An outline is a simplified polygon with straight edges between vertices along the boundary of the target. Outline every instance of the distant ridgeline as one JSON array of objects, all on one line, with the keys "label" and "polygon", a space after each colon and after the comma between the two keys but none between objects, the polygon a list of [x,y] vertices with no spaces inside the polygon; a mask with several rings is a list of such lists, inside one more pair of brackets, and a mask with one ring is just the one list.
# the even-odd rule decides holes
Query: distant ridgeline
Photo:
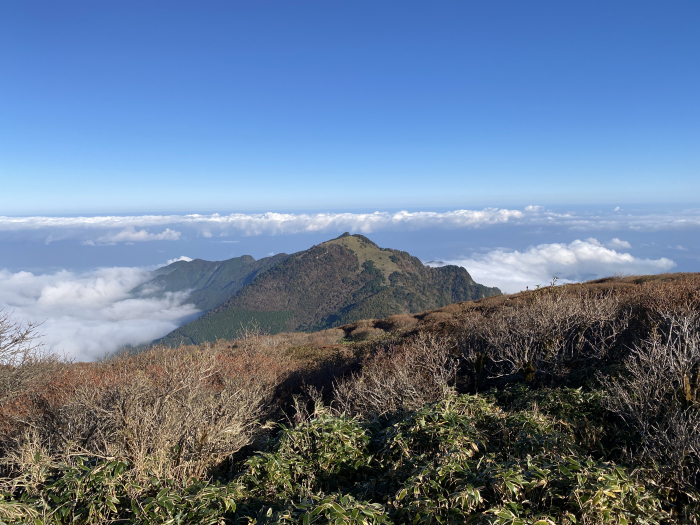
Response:
[{"label": "distant ridgeline", "polygon": [[476,299],[500,294],[500,290],[475,283],[467,271],[459,266],[427,267],[418,259],[405,252],[380,248],[365,236],[347,234],[292,255],[282,254],[256,261],[250,255],[219,262],[196,261],[175,263],[155,271],[153,279],[132,291],[143,296],[190,290],[191,301],[199,308],[208,311],[198,319],[179,328],[157,342],[170,346],[236,338],[242,329],[253,323],[268,333],[321,330],[369,318],[382,318],[401,313],[417,313],[456,302]]},{"label": "distant ridgeline", "polygon": [[200,310],[211,310],[236,293],[253,280],[259,273],[263,272],[289,256],[286,254],[279,254],[272,257],[264,258],[256,261],[252,256],[246,255],[224,261],[211,262],[198,259],[191,261],[179,261],[158,269],[152,272],[153,279],[133,289],[131,293],[141,296],[162,297],[169,292],[177,292],[190,291],[188,302],[192,303]]}]

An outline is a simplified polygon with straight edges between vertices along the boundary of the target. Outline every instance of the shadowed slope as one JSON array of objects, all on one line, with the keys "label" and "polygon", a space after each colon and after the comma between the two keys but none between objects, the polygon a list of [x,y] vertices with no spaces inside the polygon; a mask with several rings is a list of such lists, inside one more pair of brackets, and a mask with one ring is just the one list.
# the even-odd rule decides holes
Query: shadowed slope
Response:
[{"label": "shadowed slope", "polygon": [[131,293],[143,296],[161,297],[167,293],[190,291],[188,300],[201,310],[209,310],[213,309],[254,279],[259,273],[268,269],[286,258],[287,254],[279,254],[272,257],[263,258],[257,261],[252,257],[247,255],[227,260],[211,262],[198,259],[191,261],[179,261],[154,271],[153,279],[133,289]]}]

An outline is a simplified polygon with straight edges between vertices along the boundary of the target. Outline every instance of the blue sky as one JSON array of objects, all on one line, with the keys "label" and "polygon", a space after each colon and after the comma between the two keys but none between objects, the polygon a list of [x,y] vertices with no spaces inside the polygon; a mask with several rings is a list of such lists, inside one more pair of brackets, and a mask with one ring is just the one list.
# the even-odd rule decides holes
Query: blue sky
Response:
[{"label": "blue sky", "polygon": [[695,1],[654,2],[464,1],[418,2],[262,1],[58,2],[23,0],[0,4],[0,213],[6,215],[154,212],[179,212],[457,208],[479,206],[696,201],[700,186],[700,4]]},{"label": "blue sky", "polygon": [[126,345],[152,341],[197,315],[184,294],[157,300],[130,296],[130,289],[148,279],[148,271],[180,257],[220,260],[249,253],[257,258],[302,250],[347,231],[366,234],[381,246],[405,250],[429,264],[459,264],[478,282],[512,292],[552,281],[571,282],[613,275],[699,270],[700,260],[700,3],[695,0],[653,1],[365,1],[359,0],[137,1],[8,0],[0,3],[0,310],[13,312],[18,319],[43,322],[47,349],[91,360]]}]

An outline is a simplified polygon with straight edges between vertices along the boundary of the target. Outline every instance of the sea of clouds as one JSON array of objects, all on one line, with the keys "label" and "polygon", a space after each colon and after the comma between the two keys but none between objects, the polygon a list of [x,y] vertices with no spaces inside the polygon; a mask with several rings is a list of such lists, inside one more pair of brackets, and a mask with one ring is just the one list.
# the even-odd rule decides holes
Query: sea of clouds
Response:
[{"label": "sea of clouds", "polygon": [[540,206],[529,205],[522,209],[488,208],[481,210],[456,210],[443,212],[421,211],[378,212],[368,213],[236,213],[225,215],[217,214],[102,216],[58,217],[33,216],[27,217],[12,217],[0,216],[0,232],[39,232],[47,243],[59,240],[76,239],[87,245],[96,245],[158,241],[178,241],[185,232],[208,238],[215,236],[225,237],[229,235],[285,235],[315,232],[337,232],[370,233],[380,231],[408,231],[434,228],[447,229],[483,228],[507,224],[537,227],[563,227],[573,231],[608,230],[647,231],[674,230],[700,227],[700,209],[683,210],[673,213],[627,213],[617,207],[613,213],[593,213],[555,212]]},{"label": "sea of clouds", "polygon": [[41,341],[49,351],[81,361],[98,359],[125,346],[146,343],[163,336],[197,315],[197,310],[187,302],[187,293],[167,294],[162,298],[133,297],[128,292],[149,278],[148,270],[138,268],[103,268],[91,272],[77,273],[65,271],[41,275],[25,272],[13,273],[0,269],[0,309],[12,314],[15,320],[42,323],[39,329]]}]

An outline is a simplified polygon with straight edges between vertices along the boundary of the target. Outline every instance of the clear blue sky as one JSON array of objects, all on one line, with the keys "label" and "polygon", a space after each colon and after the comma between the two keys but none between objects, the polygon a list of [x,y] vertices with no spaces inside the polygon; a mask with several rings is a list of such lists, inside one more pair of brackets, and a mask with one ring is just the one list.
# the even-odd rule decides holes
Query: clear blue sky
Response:
[{"label": "clear blue sky", "polygon": [[697,202],[700,189],[700,1],[685,1],[390,1],[102,1],[4,0],[0,12],[0,215],[50,213],[434,208],[488,205],[609,202]]}]

